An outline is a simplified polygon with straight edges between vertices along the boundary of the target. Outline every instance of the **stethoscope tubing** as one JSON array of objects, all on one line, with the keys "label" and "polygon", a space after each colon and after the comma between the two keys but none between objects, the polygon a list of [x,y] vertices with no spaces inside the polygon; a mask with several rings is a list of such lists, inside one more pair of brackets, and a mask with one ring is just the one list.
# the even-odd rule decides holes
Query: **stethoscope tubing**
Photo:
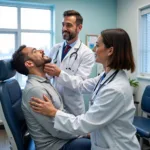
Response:
[{"label": "stethoscope tubing", "polygon": [[[115,77],[117,74],[119,70],[116,70],[108,79],[103,82],[104,83],[100,85],[96,92],[95,96],[96,96],[99,90],[104,86],[106,82],[110,83]],[[100,79],[94,89],[94,92],[101,81]]]},{"label": "stethoscope tubing", "polygon": [[119,71],[120,70],[116,70],[108,79],[104,81],[104,83],[100,85],[98,89],[97,88],[100,82],[102,81],[101,78],[99,80],[94,89],[94,93],[96,90],[96,93],[95,93],[90,101],[92,106],[93,104],[93,102],[95,97],[103,86],[104,86],[106,82],[110,83],[115,77]]},{"label": "stethoscope tubing", "polygon": [[[78,56],[78,52],[81,47],[82,43],[81,39],[80,41],[80,44],[78,48],[74,48],[77,50],[75,52],[71,53],[69,59],[68,63],[68,67],[65,68],[71,70],[73,69],[71,69],[73,65],[75,63],[73,62],[71,66],[71,67],[69,67],[70,61],[70,60],[73,56],[74,54],[75,56],[74,60],[75,62]],[[53,61],[56,65],[58,56],[60,49],[59,51],[60,47],[59,47],[54,60],[55,61]],[[64,46],[63,45],[63,47],[64,47]]]}]

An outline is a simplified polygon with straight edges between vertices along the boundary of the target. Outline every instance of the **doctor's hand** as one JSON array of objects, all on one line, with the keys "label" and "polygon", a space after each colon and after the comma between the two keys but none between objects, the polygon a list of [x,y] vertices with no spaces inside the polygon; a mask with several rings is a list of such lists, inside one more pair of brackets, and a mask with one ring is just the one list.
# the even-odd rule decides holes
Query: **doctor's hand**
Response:
[{"label": "doctor's hand", "polygon": [[45,71],[48,75],[53,76],[57,76],[58,77],[59,76],[61,71],[57,65],[55,64],[50,63],[46,63],[44,67],[44,73]]},{"label": "doctor's hand", "polygon": [[51,117],[55,117],[57,111],[58,111],[54,106],[51,101],[52,100],[49,100],[44,94],[43,97],[44,101],[38,98],[34,97],[32,97],[32,98],[29,103],[30,103],[30,106],[34,112],[41,113],[39,114],[46,115]]}]

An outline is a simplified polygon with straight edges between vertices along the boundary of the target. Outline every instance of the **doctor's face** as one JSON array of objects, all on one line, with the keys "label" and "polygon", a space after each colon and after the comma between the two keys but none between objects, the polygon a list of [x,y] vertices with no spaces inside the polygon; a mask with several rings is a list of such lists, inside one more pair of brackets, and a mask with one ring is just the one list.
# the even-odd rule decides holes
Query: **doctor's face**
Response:
[{"label": "doctor's face", "polygon": [[68,16],[64,17],[64,18],[62,22],[62,35],[64,40],[69,41],[70,41],[77,38],[79,33],[82,28],[82,25],[81,24],[79,25],[76,24],[76,17],[74,16]]},{"label": "doctor's face", "polygon": [[103,40],[102,36],[99,36],[97,42],[96,43],[96,47],[94,51],[95,52],[95,56],[96,62],[103,64],[104,67],[108,67],[107,66],[109,62],[109,57],[112,55],[113,51],[112,47],[108,48],[107,49],[104,43],[103,44]]}]

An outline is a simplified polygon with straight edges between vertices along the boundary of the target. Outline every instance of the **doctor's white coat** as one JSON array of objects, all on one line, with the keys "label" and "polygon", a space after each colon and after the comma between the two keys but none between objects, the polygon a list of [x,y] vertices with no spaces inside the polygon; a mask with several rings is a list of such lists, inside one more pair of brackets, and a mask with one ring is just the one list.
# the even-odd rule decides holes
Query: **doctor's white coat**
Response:
[{"label": "doctor's white coat", "polygon": [[[90,49],[85,45],[78,39],[76,43],[69,51],[62,61],[61,61],[63,45],[64,45],[64,42],[57,44],[51,49],[50,54],[51,59],[52,57],[53,62],[56,62],[57,66],[68,74],[69,78],[77,81],[81,81],[86,79],[88,78],[90,74],[95,61],[94,54],[91,49]],[[68,112],[72,114],[77,115],[81,114],[85,112],[85,106],[84,102],[83,95],[57,82],[57,77],[55,77],[53,81],[53,84],[63,99],[64,107]],[[70,56],[70,55],[75,52],[76,52],[79,47],[78,53],[77,51],[77,58],[75,61],[75,57],[76,55],[72,55],[71,59]],[[71,70],[66,68],[69,68],[70,66]],[[76,87],[78,86],[73,83]],[[69,81],[72,82],[72,80]]]},{"label": "doctor's white coat", "polygon": [[[76,117],[73,115],[65,113],[61,111],[57,111],[55,118],[55,122],[54,127],[59,130],[74,134],[80,134],[80,135],[89,133],[91,134],[92,150],[140,150],[139,144],[135,135],[136,131],[132,123],[133,121],[135,110],[132,93],[129,83],[128,79],[124,71],[119,71],[115,78],[109,83],[108,82],[99,90],[97,94],[94,91],[93,96],[94,102],[86,113]],[[60,75],[59,80],[60,83],[66,86],[83,93],[89,93],[93,92],[94,88],[100,77],[96,77],[92,79],[88,79],[82,82],[78,83],[80,87],[76,87],[69,81],[69,77],[63,71]],[[102,84],[110,77],[114,70],[111,70],[104,79],[101,83]]]}]

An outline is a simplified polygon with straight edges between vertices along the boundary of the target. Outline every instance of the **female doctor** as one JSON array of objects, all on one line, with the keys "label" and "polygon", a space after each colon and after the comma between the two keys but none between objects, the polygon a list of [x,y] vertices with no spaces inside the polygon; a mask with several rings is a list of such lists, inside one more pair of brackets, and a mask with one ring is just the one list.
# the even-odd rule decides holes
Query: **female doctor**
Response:
[{"label": "female doctor", "polygon": [[[128,78],[125,73],[124,69],[134,71],[135,67],[130,39],[127,33],[122,29],[109,29],[101,32],[101,34],[98,39],[96,43],[96,50],[95,52],[96,62],[102,63],[105,71],[100,76],[80,82],[80,84],[78,88],[72,85],[64,72],[58,69],[60,71],[58,79],[60,83],[79,92],[86,93],[93,93],[91,101],[90,100],[91,105],[88,111],[84,114],[76,116],[61,111],[56,109],[51,102],[47,97],[43,96],[45,101],[35,98],[34,97],[30,103],[32,108],[35,112],[50,116],[51,117],[55,117],[54,127],[59,130],[69,133],[82,135],[85,134],[90,133],[91,136],[92,150],[141,150],[137,139],[135,135],[136,131],[132,123],[134,117],[135,109],[132,96],[132,92],[129,83]],[[61,78],[66,78],[65,83]]]}]

